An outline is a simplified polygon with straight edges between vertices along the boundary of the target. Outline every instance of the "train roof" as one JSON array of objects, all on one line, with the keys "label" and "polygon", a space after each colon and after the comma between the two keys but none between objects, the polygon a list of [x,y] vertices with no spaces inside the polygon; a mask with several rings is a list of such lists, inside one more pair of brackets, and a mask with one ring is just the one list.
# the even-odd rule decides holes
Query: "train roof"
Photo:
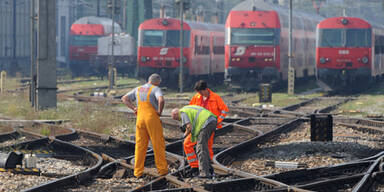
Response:
[{"label": "train roof", "polygon": [[[171,18],[155,18],[144,21],[141,25],[140,23],[139,29],[150,29],[169,30],[180,30],[180,21],[179,19]],[[183,30],[202,30],[215,31],[219,31],[224,32],[225,29],[223,24],[215,24],[199,22],[191,21],[184,21],[183,24]]]},{"label": "train roof", "polygon": [[[102,31],[106,34],[108,34],[112,33],[112,20],[108,18],[92,16],[87,16],[89,17],[83,17],[77,20],[72,24],[71,29],[71,33],[77,34],[81,31],[88,30],[90,30],[88,34],[97,33],[100,35],[100,30],[104,30]],[[122,33],[120,25],[115,22],[114,24],[115,32],[116,33]],[[101,25],[103,29],[101,29],[98,28],[100,27],[96,27],[97,25]],[[90,25],[90,28],[82,26],[82,25],[86,25],[87,23],[89,27]],[[96,31],[92,32],[94,29]],[[93,34],[96,35],[98,35],[97,34]]]},{"label": "train roof", "polygon": [[279,18],[277,12],[272,10],[273,11],[231,11],[228,16],[226,22],[226,27],[241,28],[245,27],[248,28],[280,28],[280,23]]},{"label": "train roof", "polygon": [[317,28],[370,28],[372,27],[371,24],[363,19],[355,17],[330,17],[332,18],[327,18],[323,20],[318,24]]},{"label": "train roof", "polygon": [[[277,4],[274,4],[268,3],[263,0],[246,0],[242,2],[241,2],[231,9],[231,11],[264,11],[268,11],[272,10],[276,11],[279,15],[284,15],[288,16],[290,10],[286,7],[281,6]],[[324,18],[316,14],[310,14],[299,11],[298,10],[294,10],[293,17],[304,17],[308,19],[317,20],[321,21]]]}]

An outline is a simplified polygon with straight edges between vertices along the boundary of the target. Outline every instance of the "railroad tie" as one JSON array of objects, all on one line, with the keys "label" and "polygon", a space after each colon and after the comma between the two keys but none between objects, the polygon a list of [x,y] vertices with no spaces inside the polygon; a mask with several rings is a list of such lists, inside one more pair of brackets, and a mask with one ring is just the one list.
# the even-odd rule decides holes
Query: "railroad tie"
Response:
[{"label": "railroad tie", "polygon": [[8,169],[4,168],[0,168],[0,172],[9,172],[17,174],[30,175],[40,175],[41,173],[40,169],[36,168],[6,168]]}]

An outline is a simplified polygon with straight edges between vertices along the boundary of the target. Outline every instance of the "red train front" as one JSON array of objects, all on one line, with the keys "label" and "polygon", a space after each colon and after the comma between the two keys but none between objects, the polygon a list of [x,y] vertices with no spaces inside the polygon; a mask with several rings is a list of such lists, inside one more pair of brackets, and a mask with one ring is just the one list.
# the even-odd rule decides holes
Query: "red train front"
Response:
[{"label": "red train front", "polygon": [[248,82],[255,85],[255,82],[270,81],[274,79],[278,79],[280,70],[280,47],[279,43],[280,35],[280,22],[277,12],[273,11],[231,11],[228,16],[226,23],[226,38],[225,53],[226,79],[231,82],[232,85],[240,84],[244,87],[243,83]]},{"label": "red train front", "polygon": [[[96,17],[90,16],[92,17],[85,17],[81,18],[73,23],[70,30],[70,39],[69,54],[70,66],[71,72],[76,76],[82,75],[86,75],[91,73],[90,62],[90,57],[97,54],[97,39],[104,36],[111,34],[112,30],[112,20],[107,18]],[[121,28],[115,23],[115,33],[121,33]]]},{"label": "red train front", "polygon": [[[169,18],[158,18],[145,21],[139,27],[139,42],[138,53],[139,77],[147,78],[152,73],[159,73],[162,77],[163,83],[173,87],[177,87],[178,83],[179,66],[180,58],[180,20]],[[189,88],[191,83],[197,79],[204,78],[209,80],[222,81],[224,77],[224,25],[201,23],[187,21],[183,23],[183,55],[185,82]]]},{"label": "red train front", "polygon": [[317,77],[322,86],[328,89],[335,90],[351,90],[360,88],[367,85],[374,75],[382,74],[382,69],[373,67],[375,62],[377,66],[382,65],[382,58],[380,50],[376,50],[376,59],[374,49],[376,40],[382,39],[379,34],[383,32],[381,29],[377,31],[376,38],[371,25],[363,19],[352,17],[336,17],[326,19],[319,23],[317,27],[317,40],[316,55]]}]

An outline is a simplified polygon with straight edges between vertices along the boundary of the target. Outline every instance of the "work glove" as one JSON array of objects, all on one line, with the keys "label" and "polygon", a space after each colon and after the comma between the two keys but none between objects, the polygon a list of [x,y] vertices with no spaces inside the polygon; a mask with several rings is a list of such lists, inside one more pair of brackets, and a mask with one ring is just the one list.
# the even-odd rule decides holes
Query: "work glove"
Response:
[{"label": "work glove", "polygon": [[179,127],[180,131],[185,132],[186,130],[186,126],[184,125],[185,126],[181,126]]}]

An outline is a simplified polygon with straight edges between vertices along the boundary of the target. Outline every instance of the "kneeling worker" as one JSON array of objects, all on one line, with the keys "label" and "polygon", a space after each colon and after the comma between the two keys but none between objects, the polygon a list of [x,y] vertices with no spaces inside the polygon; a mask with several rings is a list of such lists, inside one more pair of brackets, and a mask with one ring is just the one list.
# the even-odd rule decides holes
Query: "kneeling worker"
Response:
[{"label": "kneeling worker", "polygon": [[184,135],[184,139],[189,139],[193,142],[197,142],[196,147],[196,153],[193,147],[188,146],[184,145],[184,150],[186,154],[189,165],[193,168],[199,168],[199,177],[206,178],[211,178],[213,175],[213,168],[211,164],[210,156],[208,146],[208,141],[215,130],[217,125],[217,117],[212,113],[208,110],[202,107],[194,105],[189,105],[180,109],[180,110],[176,108],[172,110],[172,118],[176,120],[181,120],[182,126],[186,128]]}]

